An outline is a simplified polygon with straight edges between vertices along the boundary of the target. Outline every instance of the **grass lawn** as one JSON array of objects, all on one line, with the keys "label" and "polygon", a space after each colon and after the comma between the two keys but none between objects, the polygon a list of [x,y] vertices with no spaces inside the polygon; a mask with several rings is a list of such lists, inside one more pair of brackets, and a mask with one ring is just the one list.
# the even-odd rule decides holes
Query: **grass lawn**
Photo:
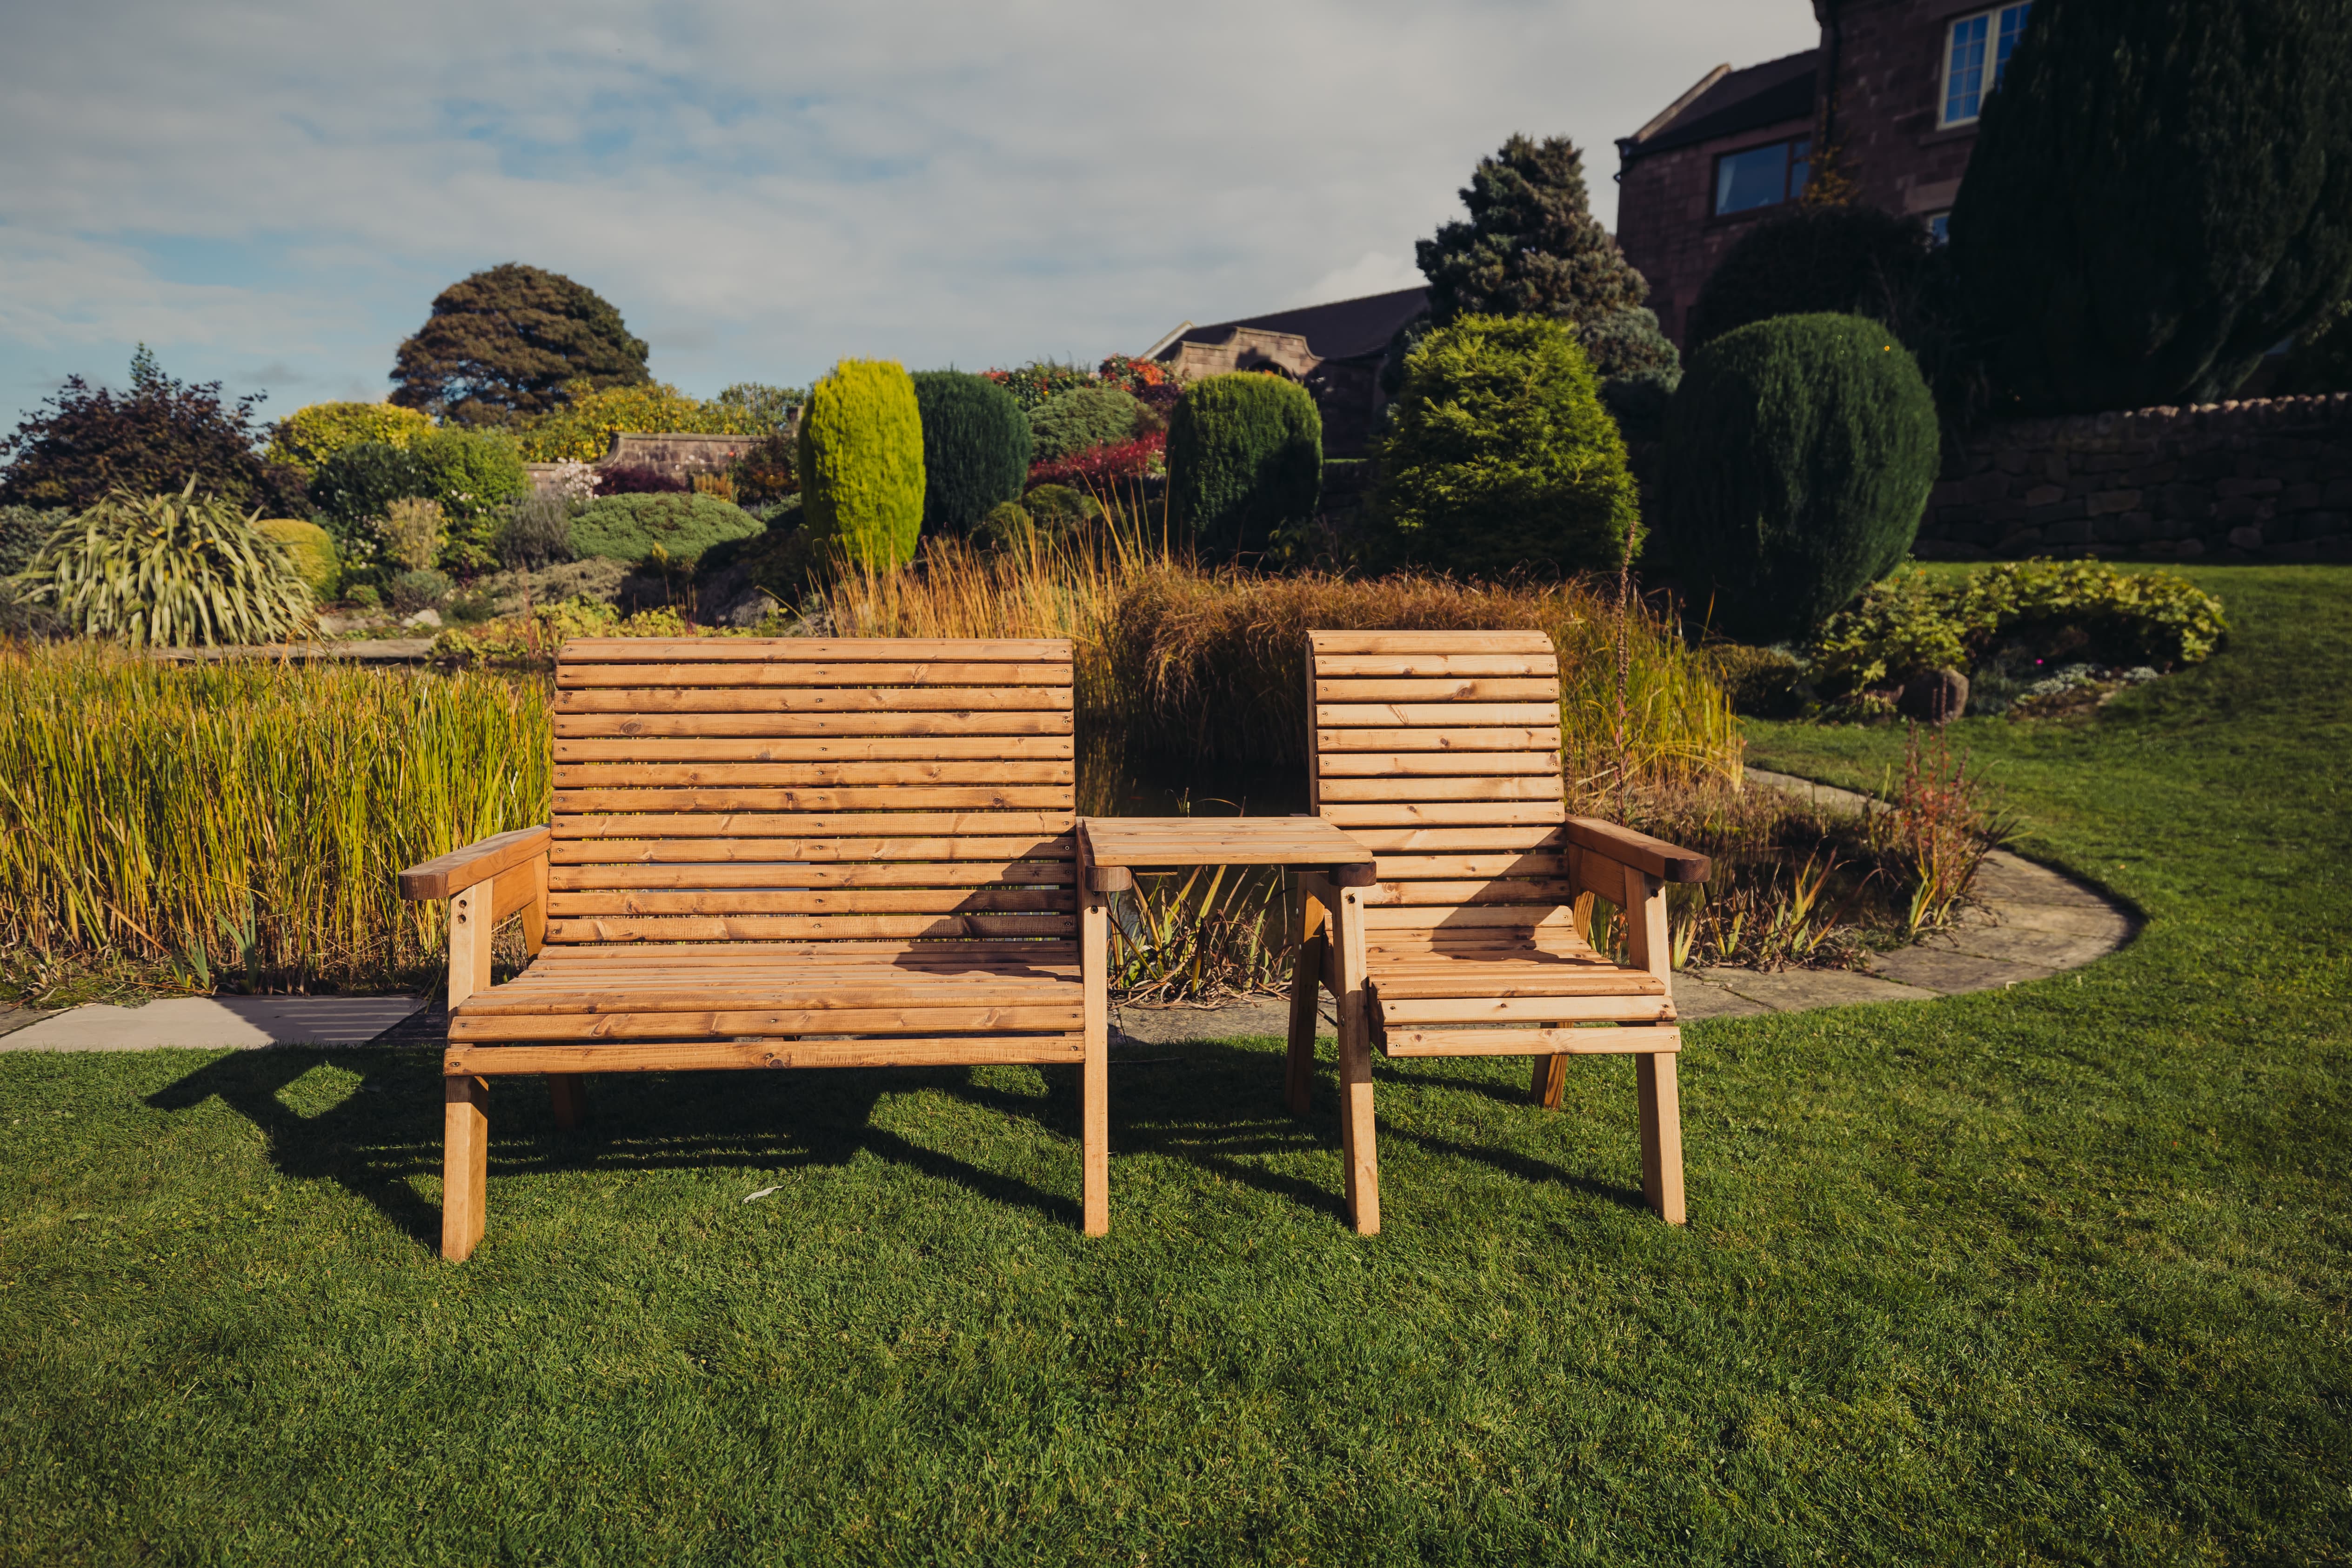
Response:
[{"label": "grass lawn", "polygon": [[[0,1056],[0,1561],[211,1562],[2342,1563],[2352,1560],[2352,1344],[2347,1322],[2352,1069],[2352,571],[2309,568],[2202,570],[2236,630],[2214,661],[2073,723],[1958,727],[2032,828],[2027,850],[2117,891],[2147,916],[2138,942],[2084,973],[1995,995],[1696,1026],[1683,1064],[1691,1226],[1670,1232],[1641,1210],[1630,1063],[1577,1062],[1565,1114],[1528,1107],[1523,1061],[1401,1061],[1379,1066],[1386,1235],[1364,1242],[1342,1229],[1328,1075],[1313,1124],[1283,1115],[1276,1042],[1173,1050],[1114,1071],[1113,1236],[1080,1238],[1074,1075],[1022,1069],[603,1080],[589,1130],[556,1133],[535,1084],[496,1091],[488,1239],[462,1268],[436,1261],[437,1062],[415,1051]],[[1754,761],[1836,781],[1874,783],[1902,744],[1898,732],[1755,726]]]}]

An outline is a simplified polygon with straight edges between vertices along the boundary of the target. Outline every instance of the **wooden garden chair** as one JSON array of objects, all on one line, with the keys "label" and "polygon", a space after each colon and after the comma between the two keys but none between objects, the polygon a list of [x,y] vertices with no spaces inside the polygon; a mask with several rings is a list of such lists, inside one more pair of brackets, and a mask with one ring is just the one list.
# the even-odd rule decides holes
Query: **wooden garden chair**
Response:
[{"label": "wooden garden chair", "polygon": [[[520,1073],[548,1077],[560,1125],[577,1124],[585,1074],[696,1069],[1032,1063],[1081,1068],[1084,1229],[1108,1230],[1107,1002],[1104,901],[1083,894],[1075,822],[1071,644],[1067,641],[579,639],[565,643],[556,666],[551,824],[499,835],[401,873],[404,896],[451,901],[442,1255],[467,1258],[484,1230],[488,1081]],[[490,984],[493,927],[520,914],[530,964],[506,984]]]},{"label": "wooden garden chair", "polygon": [[[1558,662],[1548,636],[1535,632],[1311,632],[1309,768],[1314,811],[1375,852],[1375,884],[1351,888],[1308,877],[1304,946],[1294,982],[1287,1093],[1294,1113],[1307,1111],[1319,980],[1338,998],[1339,1078],[1348,1207],[1359,1232],[1378,1232],[1379,1198],[1369,1049],[1378,1045],[1388,1056],[1533,1055],[1533,1098],[1557,1109],[1571,1054],[1634,1054],[1645,1195],[1669,1223],[1685,1220],[1675,1063],[1681,1040],[1671,995],[1664,882],[1704,880],[1708,860],[1609,822],[1566,814],[1561,781]],[[1594,896],[1623,910],[1627,963],[1595,951],[1584,936]]]}]

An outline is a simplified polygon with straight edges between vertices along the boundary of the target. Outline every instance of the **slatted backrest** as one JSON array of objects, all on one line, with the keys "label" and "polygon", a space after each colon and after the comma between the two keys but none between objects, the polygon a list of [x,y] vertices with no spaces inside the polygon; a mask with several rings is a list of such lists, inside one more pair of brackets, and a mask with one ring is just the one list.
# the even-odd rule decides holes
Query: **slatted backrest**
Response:
[{"label": "slatted backrest", "polygon": [[572,639],[558,657],[553,735],[554,786],[549,941],[561,944],[723,943],[914,945],[945,957],[971,945],[1069,941],[1076,930],[1072,652],[1069,641],[711,639]]},{"label": "slatted backrest", "polygon": [[1366,922],[1374,942],[1402,942],[1443,928],[1448,946],[1478,940],[1522,941],[1535,925],[1572,941],[1567,909],[1575,897],[1560,831],[1564,821],[1557,655],[1547,634],[1536,632],[1318,632],[1310,633],[1310,774],[1315,810],[1375,851],[1381,892]]}]

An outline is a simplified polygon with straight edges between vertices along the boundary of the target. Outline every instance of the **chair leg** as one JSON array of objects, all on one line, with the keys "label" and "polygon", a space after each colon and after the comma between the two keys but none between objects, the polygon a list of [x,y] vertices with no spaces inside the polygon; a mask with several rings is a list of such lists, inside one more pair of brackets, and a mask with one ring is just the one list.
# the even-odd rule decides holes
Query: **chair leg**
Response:
[{"label": "chair leg", "polygon": [[486,1080],[467,1073],[445,1077],[444,1181],[442,1256],[450,1261],[461,1261],[471,1255],[485,1229],[488,1086]]},{"label": "chair leg", "polygon": [[551,1074],[546,1077],[551,1101],[554,1124],[561,1130],[575,1130],[581,1125],[585,1114],[584,1076],[578,1074]]},{"label": "chair leg", "polygon": [[1534,1060],[1529,1095],[1534,1103],[1545,1110],[1559,1110],[1563,1103],[1569,1056],[1564,1053],[1537,1055]]},{"label": "chair leg", "polygon": [[1370,1064],[1369,1029],[1363,988],[1359,985],[1341,1002],[1339,1058],[1339,1095],[1347,1208],[1358,1234],[1377,1235],[1381,1227],[1372,1083]]},{"label": "chair leg", "polygon": [[1101,1237],[1108,1232],[1108,1129],[1107,1030],[1099,1034],[1089,1030],[1082,1071],[1082,1201],[1084,1234]]},{"label": "chair leg", "polygon": [[1685,1224],[1685,1216],[1675,1053],[1654,1052],[1635,1056],[1644,1191],[1650,1205],[1667,1224]]},{"label": "chair leg", "polygon": [[1302,943],[1292,984],[1286,1080],[1286,1101],[1290,1113],[1303,1116],[1308,1113],[1315,1066],[1315,1047],[1318,1008],[1326,948],[1326,938],[1318,933]]}]

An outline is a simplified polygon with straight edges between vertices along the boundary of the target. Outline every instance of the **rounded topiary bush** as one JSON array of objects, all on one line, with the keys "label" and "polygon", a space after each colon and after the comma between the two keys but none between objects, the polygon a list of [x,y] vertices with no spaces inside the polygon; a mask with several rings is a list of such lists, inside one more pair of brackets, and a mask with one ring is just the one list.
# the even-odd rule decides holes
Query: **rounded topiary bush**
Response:
[{"label": "rounded topiary bush", "polygon": [[1218,555],[1264,550],[1276,528],[1311,518],[1320,498],[1322,470],[1321,424],[1313,398],[1303,387],[1280,376],[1261,372],[1234,372],[1206,378],[1188,389],[1171,416],[1167,445],[1169,506],[1176,525],[1190,529],[1206,549]]},{"label": "rounded topiary bush", "polygon": [[601,498],[590,504],[570,523],[569,547],[579,558],[601,557],[637,565],[663,562],[675,566],[690,565],[714,546],[727,540],[751,537],[763,531],[763,525],[740,507],[710,497],[695,494],[638,494]]},{"label": "rounded topiary bush", "polygon": [[261,532],[275,541],[320,603],[331,601],[341,588],[341,563],[331,537],[319,525],[298,519],[263,519],[256,525]]},{"label": "rounded topiary bush", "polygon": [[1692,350],[1727,332],[1776,316],[1832,312],[1895,322],[1931,256],[1930,235],[1917,218],[1896,216],[1874,206],[1855,204],[1801,209],[1754,226],[1731,248],[1703,286],[1686,323],[1685,340]]},{"label": "rounded topiary bush", "polygon": [[1088,386],[1058,392],[1040,404],[1028,417],[1033,437],[1032,462],[1055,462],[1099,446],[1128,441],[1135,435],[1143,406],[1134,395],[1116,387]]},{"label": "rounded topiary bush", "polygon": [[1912,357],[1882,325],[1853,316],[1820,314],[1778,318],[1730,331],[1693,354],[1667,416],[1664,470],[1664,530],[1674,559],[1718,628],[1748,641],[1769,643],[1807,635],[1907,556],[1938,465],[1938,434],[1934,403]]},{"label": "rounded topiary bush", "polygon": [[920,416],[925,478],[924,527],[934,535],[963,538],[996,506],[1019,498],[1033,457],[1029,418],[1003,387],[975,374],[954,371],[917,372],[912,378]]},{"label": "rounded topiary bush", "polygon": [[843,361],[811,390],[799,429],[803,526],[814,549],[874,568],[902,566],[912,559],[921,527],[927,485],[920,411],[911,376],[896,361]]},{"label": "rounded topiary bush", "polygon": [[1373,503],[1401,555],[1444,570],[1492,577],[1526,566],[1559,571],[1614,566],[1640,524],[1636,491],[1620,430],[1600,400],[1595,377],[1571,326],[1553,319],[1469,316],[1428,332],[1406,357],[1392,423],[1380,447],[1383,473]]}]

